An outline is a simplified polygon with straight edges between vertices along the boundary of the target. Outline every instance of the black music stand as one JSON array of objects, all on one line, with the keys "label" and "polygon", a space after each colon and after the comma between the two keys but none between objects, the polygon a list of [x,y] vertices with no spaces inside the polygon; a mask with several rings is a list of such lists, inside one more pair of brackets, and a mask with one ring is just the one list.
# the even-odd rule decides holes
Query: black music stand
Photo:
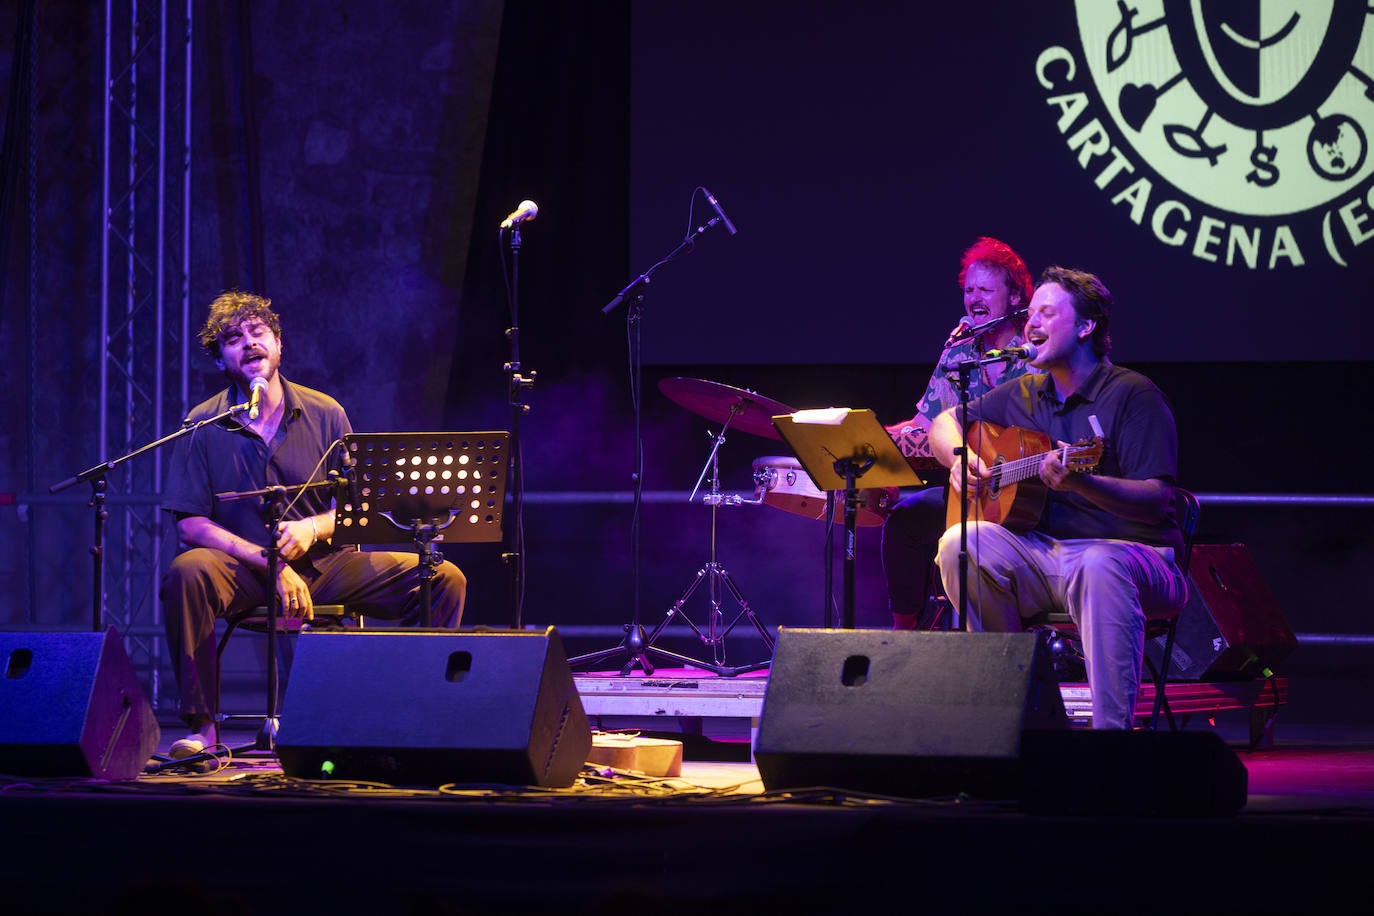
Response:
[{"label": "black music stand", "polygon": [[405,533],[415,546],[419,561],[422,628],[431,627],[431,585],[435,570],[444,559],[433,542],[480,543],[501,541],[511,433],[504,431],[422,433],[351,433],[343,437],[343,454],[350,480],[347,499],[337,503],[333,541],[337,544],[396,544]]},{"label": "black music stand", "polygon": [[[859,492],[856,483],[861,476],[866,487],[918,486],[924,484],[870,409],[826,408],[800,411],[773,417],[774,424],[818,489],[827,492],[827,520],[833,520],[833,493],[844,492],[845,539],[843,628],[854,629],[854,595],[855,533]],[[825,602],[828,619],[832,590],[832,557],[827,539]]]}]

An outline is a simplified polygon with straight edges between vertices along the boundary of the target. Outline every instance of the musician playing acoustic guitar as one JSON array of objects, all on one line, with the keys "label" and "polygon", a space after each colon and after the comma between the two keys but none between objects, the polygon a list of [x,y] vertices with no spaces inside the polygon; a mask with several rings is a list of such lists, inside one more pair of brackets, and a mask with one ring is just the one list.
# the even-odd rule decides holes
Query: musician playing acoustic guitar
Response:
[{"label": "musician playing acoustic guitar", "polygon": [[[1006,525],[972,514],[966,536],[968,569],[967,626],[970,630],[1021,631],[1025,620],[1052,608],[1066,610],[1079,627],[1086,659],[1094,728],[1131,729],[1141,675],[1146,617],[1175,611],[1187,601],[1187,582],[1173,559],[1183,542],[1172,508],[1177,459],[1177,426],[1164,394],[1146,377],[1109,361],[1112,295],[1094,274],[1053,266],[1044,271],[1031,299],[1025,334],[1036,351],[1031,364],[1042,371],[1000,385],[968,404],[969,502],[974,508],[1007,498],[1006,488],[1044,486],[1043,510],[1034,517]],[[951,502],[959,502],[964,473],[962,462],[963,425],[953,408],[938,416],[929,433],[934,456],[950,470]],[[1043,442],[1046,450],[1033,459],[1037,473],[1024,483],[1007,485],[998,472],[1007,455],[988,442],[1000,436],[1003,450],[1013,428]],[[960,606],[961,524],[954,524],[941,538],[936,559],[947,595]],[[1077,445],[1101,439],[1100,458],[1076,465]]]},{"label": "musician playing acoustic guitar", "polygon": [[[1011,247],[994,238],[981,237],[963,253],[958,276],[965,314],[945,343],[927,387],[911,419],[886,427],[903,454],[923,473],[936,466],[926,437],[931,424],[941,411],[958,403],[959,393],[943,365],[981,355],[985,350],[1020,345],[1025,312],[1032,292],[1032,277],[1024,261]],[[882,560],[894,630],[932,629],[942,624],[938,606],[926,607],[935,583],[932,571],[936,544],[945,527],[945,487],[942,481],[937,485],[905,492],[890,509],[882,531]],[[1028,371],[1024,363],[999,362],[981,367],[969,380],[969,396],[975,396]]]}]

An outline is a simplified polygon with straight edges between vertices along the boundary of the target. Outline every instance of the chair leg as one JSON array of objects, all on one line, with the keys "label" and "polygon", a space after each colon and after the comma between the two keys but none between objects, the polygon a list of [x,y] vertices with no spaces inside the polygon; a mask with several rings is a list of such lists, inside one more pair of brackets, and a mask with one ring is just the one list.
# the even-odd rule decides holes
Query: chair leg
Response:
[{"label": "chair leg", "polygon": [[1155,693],[1152,713],[1149,725],[1150,730],[1156,730],[1161,710],[1165,712],[1169,725],[1170,731],[1176,730],[1173,714],[1168,705],[1166,694],[1168,671],[1171,663],[1177,628],[1177,617],[1169,625],[1167,630],[1163,655],[1157,668],[1152,663],[1150,667],[1154,675]]}]

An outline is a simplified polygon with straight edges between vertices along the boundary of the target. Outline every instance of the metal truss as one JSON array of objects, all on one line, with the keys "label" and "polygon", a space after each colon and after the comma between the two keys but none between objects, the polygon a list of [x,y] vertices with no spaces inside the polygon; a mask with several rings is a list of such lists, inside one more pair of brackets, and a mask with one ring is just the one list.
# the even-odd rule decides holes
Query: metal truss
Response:
[{"label": "metal truss", "polygon": [[[106,0],[103,212],[101,310],[100,443],[108,460],[126,455],[176,429],[188,408],[192,67],[192,0]],[[107,531],[102,616],[104,626],[116,626],[155,706],[165,688],[166,649],[157,594],[169,532],[158,506],[169,448],[146,453],[111,472],[110,489],[123,491],[129,498],[112,501]]]}]

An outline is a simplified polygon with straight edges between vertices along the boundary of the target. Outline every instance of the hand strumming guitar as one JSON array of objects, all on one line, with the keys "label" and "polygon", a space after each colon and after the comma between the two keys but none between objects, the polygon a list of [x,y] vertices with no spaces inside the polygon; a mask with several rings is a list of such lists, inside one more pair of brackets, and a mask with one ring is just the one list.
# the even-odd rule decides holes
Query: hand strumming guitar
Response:
[{"label": "hand strumming guitar", "polygon": [[[970,495],[977,495],[980,487],[990,482],[992,471],[977,453],[971,453],[969,457],[968,475],[971,486]],[[950,467],[949,482],[952,494],[956,495],[962,492],[964,476],[964,471],[962,466],[963,456],[955,455],[953,463]]]}]

